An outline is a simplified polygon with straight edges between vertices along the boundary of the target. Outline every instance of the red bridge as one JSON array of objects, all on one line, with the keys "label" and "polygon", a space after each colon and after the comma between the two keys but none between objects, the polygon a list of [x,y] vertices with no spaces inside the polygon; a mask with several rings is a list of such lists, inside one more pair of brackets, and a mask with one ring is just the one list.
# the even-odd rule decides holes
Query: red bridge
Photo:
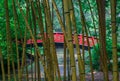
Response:
[{"label": "red bridge", "polygon": [[[57,44],[63,44],[64,42],[64,37],[63,33],[54,33],[54,42]],[[92,37],[88,37],[89,41],[90,45],[90,47],[92,47],[97,43],[97,39],[95,37],[91,36]],[[79,34],[78,37],[79,41],[79,45],[82,45],[82,34]],[[84,37],[84,46],[87,46],[88,48],[87,38],[85,35]],[[30,40],[27,40],[27,45],[33,44],[34,43],[32,39],[28,39]],[[42,44],[42,40],[41,39],[37,39],[37,43],[40,44]],[[75,43],[74,38],[73,40],[74,45]],[[39,36],[40,38],[40,35]]]}]

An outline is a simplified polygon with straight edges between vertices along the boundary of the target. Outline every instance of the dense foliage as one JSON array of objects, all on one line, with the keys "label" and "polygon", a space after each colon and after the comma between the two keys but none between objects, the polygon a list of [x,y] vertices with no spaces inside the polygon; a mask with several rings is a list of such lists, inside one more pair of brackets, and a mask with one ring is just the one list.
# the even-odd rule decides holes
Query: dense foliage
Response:
[{"label": "dense foliage", "polygon": [[[92,51],[92,58],[94,69],[99,70],[101,69],[100,64],[100,54],[99,45],[97,44]],[[112,45],[111,47],[112,42],[111,39],[106,40],[107,44],[106,42],[106,46],[108,57],[108,61],[110,62],[109,66],[108,66],[111,71],[112,69],[112,65],[113,61],[112,56]],[[119,64],[118,65],[120,64],[120,60],[119,62],[120,58],[120,44],[117,45],[118,56],[118,60]],[[87,63],[89,62],[88,60]],[[119,67],[120,67],[120,66],[119,65]]]}]

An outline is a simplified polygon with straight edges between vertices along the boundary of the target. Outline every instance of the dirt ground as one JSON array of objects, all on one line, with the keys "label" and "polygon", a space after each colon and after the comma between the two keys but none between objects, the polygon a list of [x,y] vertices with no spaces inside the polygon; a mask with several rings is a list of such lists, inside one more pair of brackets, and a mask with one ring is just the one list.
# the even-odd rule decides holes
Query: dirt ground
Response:
[{"label": "dirt ground", "polygon": [[[94,72],[94,81],[104,81],[103,72]],[[91,79],[91,75],[92,74],[88,73],[86,75],[86,81],[93,81]],[[112,77],[112,72],[109,72],[109,81],[113,81],[112,79],[113,75]],[[32,81],[31,77],[32,79],[32,77],[30,73],[28,76],[29,77],[29,81]],[[120,71],[119,73],[119,81],[120,81]],[[80,81],[79,77],[77,78],[78,80],[76,81]],[[34,77],[35,74],[33,74],[33,78],[35,78],[35,75]],[[23,75],[24,77],[25,79],[25,75]],[[37,78],[36,81],[38,81]],[[44,81],[44,79],[41,80]],[[68,80],[67,79],[67,81],[68,81]]]},{"label": "dirt ground", "polygon": [[[94,72],[94,79],[95,81],[104,81],[104,79],[103,79],[104,77],[103,77],[103,72]],[[88,74],[86,75],[86,81],[93,81],[91,80],[91,74]],[[112,76],[112,72],[109,72],[109,81],[114,81],[112,79],[113,76]],[[120,73],[119,73],[119,79],[120,79]],[[120,81],[120,80],[119,81]]]},{"label": "dirt ground", "polygon": [[[103,72],[94,72],[94,81],[104,81]],[[93,81],[91,80],[91,74],[90,73],[86,74],[86,81]],[[109,81],[114,81],[112,80],[112,72],[109,72]],[[120,73],[119,73],[119,79],[120,79]],[[79,77],[78,77],[78,81],[80,81]],[[29,76],[30,79],[30,76]],[[31,80],[28,80],[31,81]],[[44,80],[43,81],[44,81]],[[120,80],[119,81],[120,81]]]}]

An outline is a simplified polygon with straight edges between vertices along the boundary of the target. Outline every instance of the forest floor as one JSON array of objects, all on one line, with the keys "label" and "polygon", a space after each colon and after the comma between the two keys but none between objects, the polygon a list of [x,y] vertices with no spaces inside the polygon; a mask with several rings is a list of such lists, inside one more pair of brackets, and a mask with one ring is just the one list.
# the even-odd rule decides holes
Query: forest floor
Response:
[{"label": "forest floor", "polygon": [[[103,72],[94,72],[94,81],[104,81]],[[35,74],[34,73],[32,74],[33,75],[33,77],[31,76],[31,74],[28,74],[29,81],[34,81],[32,80],[32,77],[35,81],[39,81],[37,79],[34,79],[35,78]],[[86,81],[92,81],[92,79],[91,79],[91,74],[89,73],[86,74]],[[109,72],[109,81],[114,81],[112,79],[113,76],[112,76],[112,72]],[[25,80],[26,74],[23,74],[23,80],[22,81],[27,81]],[[41,81],[44,81],[44,78],[42,77],[42,80]],[[80,78],[78,77],[78,80],[77,81],[80,81]],[[120,79],[120,72],[119,72],[119,79]],[[0,81],[2,81],[0,77]],[[65,80],[68,81],[68,80]],[[7,81],[7,80],[6,81]],[[119,81],[120,81],[120,80]]]},{"label": "forest floor", "polygon": [[[103,72],[94,72],[94,81],[104,81]],[[86,74],[86,81],[93,81],[91,80],[91,74],[90,73]],[[114,81],[112,80],[113,76],[112,76],[112,72],[109,72],[109,81]],[[120,72],[119,72],[119,79],[120,79]],[[119,81],[120,81],[120,80]]]},{"label": "forest floor", "polygon": [[[94,81],[104,81],[103,72],[94,72]],[[90,72],[89,74],[88,72],[86,75],[86,81],[92,81],[91,76]],[[112,79],[113,75],[112,77],[112,72],[109,72],[109,81],[113,81]],[[79,76],[77,81],[80,81]],[[120,72],[119,74],[119,80],[120,78]],[[33,80],[28,80],[31,81]],[[30,79],[30,76],[29,77]],[[37,80],[36,79],[36,81],[37,81]],[[43,79],[43,81],[44,81],[44,80]],[[67,79],[67,81],[68,81],[68,80]]]}]

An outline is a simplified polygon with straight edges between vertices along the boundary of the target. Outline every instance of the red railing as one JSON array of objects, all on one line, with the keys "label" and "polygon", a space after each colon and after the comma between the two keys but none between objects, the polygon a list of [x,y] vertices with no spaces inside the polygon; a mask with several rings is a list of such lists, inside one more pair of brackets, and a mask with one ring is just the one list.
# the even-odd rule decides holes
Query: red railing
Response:
[{"label": "red railing", "polygon": [[[63,33],[54,33],[54,42],[57,43],[64,43],[64,37]],[[92,47],[97,43],[97,39],[92,36],[87,38],[89,39],[90,48],[91,47]],[[79,41],[79,45],[82,45],[82,34],[79,34],[78,37]],[[84,46],[88,46],[87,39],[86,35],[85,37],[84,35]],[[30,40],[27,40],[27,44],[33,44],[33,40],[32,39],[28,39]],[[41,39],[37,39],[37,43],[42,43],[42,40]],[[75,43],[74,38],[73,40],[74,45]],[[39,34],[39,36],[40,36],[40,35]]]}]

